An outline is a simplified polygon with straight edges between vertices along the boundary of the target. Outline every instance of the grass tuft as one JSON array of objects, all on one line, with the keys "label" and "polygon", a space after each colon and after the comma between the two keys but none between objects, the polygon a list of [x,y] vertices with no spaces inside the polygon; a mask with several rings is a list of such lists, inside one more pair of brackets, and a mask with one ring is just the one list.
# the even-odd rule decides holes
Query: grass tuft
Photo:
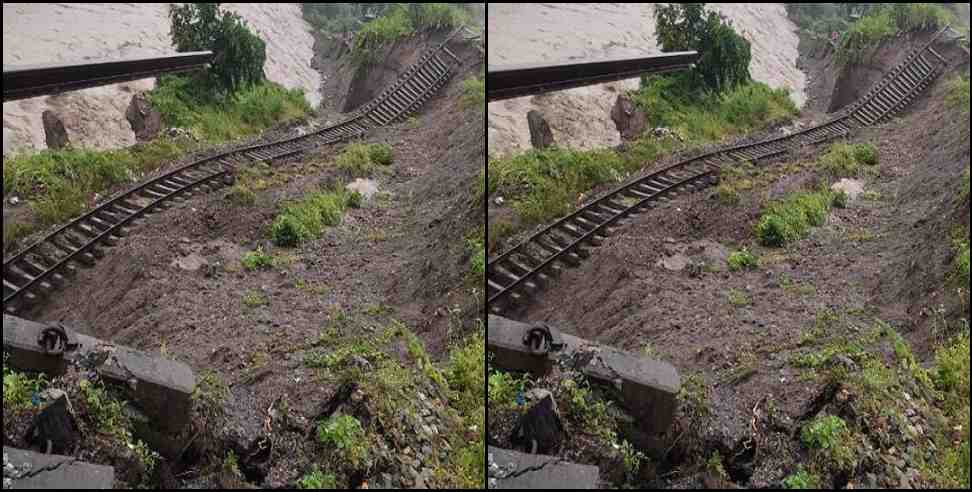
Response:
[{"label": "grass tuft", "polygon": [[868,144],[848,144],[840,143],[832,146],[820,159],[820,166],[831,176],[838,178],[860,178],[874,175],[878,172],[875,168],[879,162],[878,150],[875,146]]},{"label": "grass tuft", "polygon": [[813,193],[799,193],[791,195],[782,202],[771,205],[759,222],[756,227],[757,238],[762,245],[769,247],[781,247],[806,236],[811,228],[823,225],[826,221],[833,203],[833,193],[829,191],[822,191]]},{"label": "grass tuft", "polygon": [[361,197],[355,198],[354,194],[341,188],[334,191],[312,193],[300,201],[286,206],[283,211],[274,222],[271,229],[271,236],[276,245],[286,247],[295,247],[306,241],[320,237],[326,227],[331,227],[339,225],[347,208]]},{"label": "grass tuft", "polygon": [[729,256],[728,261],[730,271],[734,272],[744,270],[757,270],[759,267],[759,259],[746,249],[740,251],[734,252]]},{"label": "grass tuft", "polygon": [[381,166],[388,166],[392,164],[394,157],[392,146],[385,144],[372,144],[354,143],[347,146],[337,158],[336,165],[339,169],[346,171],[354,178],[365,178],[370,176]]}]

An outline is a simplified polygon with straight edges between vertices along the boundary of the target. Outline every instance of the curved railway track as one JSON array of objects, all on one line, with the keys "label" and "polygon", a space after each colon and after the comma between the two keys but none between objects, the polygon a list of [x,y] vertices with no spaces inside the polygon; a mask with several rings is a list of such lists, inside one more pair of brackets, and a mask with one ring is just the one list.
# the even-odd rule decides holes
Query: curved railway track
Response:
[{"label": "curved railway track", "polygon": [[137,186],[119,195],[51,233],[41,240],[4,261],[2,273],[4,313],[13,314],[33,304],[59,287],[82,266],[91,266],[104,255],[104,248],[113,246],[130,233],[129,228],[139,219],[169,207],[197,192],[206,192],[231,183],[233,170],[258,162],[288,157],[322,146],[362,136],[371,129],[393,123],[416,111],[446,84],[460,59],[446,47],[454,34],[441,44],[423,54],[420,59],[377,97],[338,123],[310,134],[243,148],[197,160]]},{"label": "curved railway track", "polygon": [[514,307],[524,305],[566,267],[576,266],[609,236],[620,221],[651,209],[676,197],[711,185],[717,180],[720,169],[737,163],[779,156],[803,147],[847,136],[855,129],[877,124],[907,107],[939,76],[949,62],[932,47],[947,28],[933,37],[928,43],[912,52],[856,102],[835,115],[825,123],[791,135],[749,144],[733,146],[687,159],[661,170],[638,178],[619,187],[534,234],[530,238],[487,263],[487,304],[491,313],[500,314]]}]

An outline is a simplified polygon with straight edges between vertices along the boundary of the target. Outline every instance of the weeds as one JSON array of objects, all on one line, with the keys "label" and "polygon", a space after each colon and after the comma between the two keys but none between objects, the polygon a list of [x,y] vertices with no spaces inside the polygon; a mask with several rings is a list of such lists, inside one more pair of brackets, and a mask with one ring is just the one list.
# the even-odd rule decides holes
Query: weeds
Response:
[{"label": "weeds", "polygon": [[743,270],[749,270],[751,271],[759,269],[759,259],[745,248],[744,250],[733,252],[728,259],[728,263],[730,271],[735,272]]},{"label": "weeds", "polygon": [[797,490],[819,490],[821,481],[819,477],[802,469],[795,474],[788,477],[784,480],[784,485],[786,489]]},{"label": "weeds", "polygon": [[820,158],[820,166],[831,176],[837,178],[860,178],[877,174],[876,167],[879,161],[877,148],[869,144],[846,144],[840,143],[832,146],[827,153]]},{"label": "weeds", "polygon": [[332,474],[326,474],[322,472],[316,467],[314,467],[313,471],[302,478],[298,481],[298,488],[305,490],[336,490],[338,489],[336,477]]},{"label": "weeds", "polygon": [[312,193],[299,202],[286,206],[283,211],[274,222],[271,229],[271,237],[276,245],[284,247],[292,247],[297,246],[306,241],[320,237],[326,227],[338,226],[342,221],[345,210],[351,205],[354,200],[353,194],[342,188],[333,191]]},{"label": "weeds", "polygon": [[471,109],[475,109],[481,112],[485,110],[486,105],[485,88],[485,80],[480,77],[470,77],[463,82],[463,89],[462,104],[464,108]]},{"label": "weeds", "polygon": [[340,169],[345,171],[355,178],[365,178],[371,176],[381,166],[390,166],[393,161],[393,150],[391,146],[386,144],[373,144],[353,143],[346,147],[336,160],[336,166]]},{"label": "weeds", "polygon": [[245,293],[242,299],[243,306],[250,309],[253,309],[269,305],[270,301],[268,297],[260,291],[250,290]]},{"label": "weeds", "polygon": [[275,262],[273,256],[263,252],[262,248],[258,248],[256,251],[248,252],[242,257],[241,262],[246,271],[265,270],[272,268]]},{"label": "weeds", "polygon": [[748,293],[737,289],[730,289],[727,294],[727,299],[730,305],[737,308],[750,306],[752,304],[752,300]]},{"label": "weeds", "polygon": [[33,401],[34,395],[44,390],[49,383],[44,375],[32,376],[9,370],[5,354],[3,368],[3,403],[5,408],[12,409],[16,411],[33,407]]},{"label": "weeds", "polygon": [[367,459],[368,453],[367,435],[359,420],[351,416],[343,415],[336,417],[332,417],[327,423],[323,423],[318,426],[318,441],[325,446],[332,446],[340,451],[345,459],[355,466],[359,465]]},{"label": "weeds", "polygon": [[811,227],[818,227],[825,223],[833,203],[833,193],[829,191],[822,191],[813,193],[799,193],[791,195],[782,202],[770,206],[761,219],[756,228],[756,235],[762,245],[770,247],[782,247],[791,242],[801,239],[807,235]]}]

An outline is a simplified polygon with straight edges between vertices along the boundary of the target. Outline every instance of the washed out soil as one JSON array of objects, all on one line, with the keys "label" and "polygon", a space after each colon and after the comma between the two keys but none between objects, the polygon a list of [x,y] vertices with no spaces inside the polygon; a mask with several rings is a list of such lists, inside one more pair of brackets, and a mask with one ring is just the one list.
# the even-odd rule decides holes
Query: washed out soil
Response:
[{"label": "washed out soil", "polygon": [[[888,123],[856,133],[850,142],[876,144],[880,153],[880,175],[864,183],[871,195],[832,212],[826,224],[785,249],[765,249],[756,243],[754,229],[767,202],[817,184],[821,173],[811,164],[827,146],[806,149],[784,162],[759,162],[768,172],[785,164],[803,164],[800,171],[782,175],[768,188],[755,190],[734,207],[722,204],[712,189],[687,196],[631,219],[577,268],[568,269],[526,308],[509,316],[525,322],[546,322],[578,337],[671,362],[683,376],[700,375],[709,389],[710,421],[701,434],[727,451],[756,443],[741,472],[729,472],[736,484],[749,487],[777,486],[802,462],[791,431],[822,387],[791,361],[809,350],[806,339],[820,314],[829,310],[851,313],[861,324],[876,318],[887,322],[912,343],[920,360],[928,360],[944,333],[934,312],[944,306],[944,319],[954,324],[969,317],[968,307],[954,304],[954,290],[944,287],[954,256],[951,237],[954,226],[969,225],[969,203],[961,200],[962,178],[969,161],[969,120],[946,100],[950,79],[968,70],[967,54],[942,48],[957,62],[904,114]],[[729,253],[745,247],[763,259],[759,270],[729,273],[725,261]],[[757,415],[770,403],[784,425],[776,431],[756,432]],[[654,485],[677,488],[702,486],[698,476],[675,472]],[[811,107],[820,106],[826,83],[810,77]],[[867,87],[850,87],[876,78],[868,75],[843,81],[843,93],[866,91]],[[904,56],[914,39],[878,50]],[[851,336],[855,333],[819,333],[820,337]]]},{"label": "washed out soil", "polygon": [[[344,145],[323,148],[299,159],[272,163],[273,179],[281,184],[258,194],[255,206],[243,206],[230,201],[228,188],[195,197],[147,219],[91,269],[81,269],[65,288],[23,316],[41,322],[59,321],[85,334],[184,362],[197,371],[213,371],[230,386],[231,396],[226,404],[229,424],[244,444],[262,432],[268,409],[282,398],[288,402],[291,414],[309,419],[337,388],[317,383],[314,370],[303,365],[310,345],[319,340],[329,323],[345,314],[363,321],[361,337],[368,337],[393,320],[401,321],[424,340],[433,359],[445,358],[455,342],[474,332],[482,313],[482,300],[467,280],[469,253],[464,237],[482,228],[482,207],[472,194],[485,160],[485,130],[480,111],[462,106],[462,81],[481,72],[482,56],[472,47],[450,46],[463,62],[446,88],[426,104],[414,119],[372,132],[364,141],[388,143],[394,148],[394,163],[374,176],[380,191],[358,209],[349,209],[341,225],[328,229],[320,238],[293,249],[276,248],[269,239],[270,226],[283,205],[330,184],[352,181],[332,164]],[[313,454],[313,439],[291,436],[274,446],[273,464],[265,484],[273,486],[292,484]],[[285,261],[269,270],[247,272],[239,263],[245,253],[260,249]]]}]

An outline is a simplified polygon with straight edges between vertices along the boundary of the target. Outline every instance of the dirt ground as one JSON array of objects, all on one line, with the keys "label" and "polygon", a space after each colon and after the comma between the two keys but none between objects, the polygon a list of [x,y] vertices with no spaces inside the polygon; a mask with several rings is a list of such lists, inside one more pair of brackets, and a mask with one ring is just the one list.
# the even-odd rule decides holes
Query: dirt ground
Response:
[{"label": "dirt ground", "polygon": [[[195,197],[149,218],[92,269],[83,269],[61,292],[23,317],[43,322],[59,321],[89,335],[185,362],[197,371],[212,370],[231,386],[227,411],[246,437],[260,433],[266,408],[285,394],[292,413],[309,418],[335,388],[315,384],[315,372],[303,360],[330,323],[348,317],[362,320],[363,338],[395,319],[402,322],[425,341],[434,360],[447,354],[453,343],[476,331],[476,320],[482,318],[482,302],[465,280],[470,267],[465,235],[482,227],[481,205],[473,197],[473,189],[485,160],[485,131],[480,111],[460,108],[463,80],[480,72],[483,58],[473,49],[456,52],[465,61],[448,86],[413,119],[373,132],[365,141],[389,143],[394,149],[394,163],[375,177],[380,191],[359,209],[350,209],[341,225],[296,249],[281,249],[270,244],[268,231],[281,205],[344,177],[332,165],[343,145],[323,149],[298,161],[273,163],[275,186],[258,194],[256,205],[247,207],[231,202],[228,189]],[[239,263],[244,253],[261,248],[283,262],[268,271],[246,272]],[[268,477],[271,484],[286,485],[298,463],[286,463],[286,453],[304,453],[280,447],[286,467]]]},{"label": "dirt ground", "polygon": [[[752,437],[756,409],[770,401],[788,423],[797,420],[821,388],[790,362],[805,351],[807,337],[851,334],[812,333],[819,316],[829,310],[851,313],[861,323],[873,318],[885,320],[915,345],[916,355],[926,359],[936,338],[934,310],[947,304],[943,281],[954,257],[949,237],[955,224],[969,223],[969,205],[960,203],[961,180],[969,161],[968,124],[945,99],[951,75],[943,77],[907,113],[888,123],[856,133],[851,142],[876,144],[880,153],[880,176],[864,183],[870,195],[832,213],[826,225],[815,230],[808,238],[783,249],[765,249],[756,244],[753,230],[766,203],[817,180],[812,160],[827,147],[821,145],[785,162],[760,162],[759,167],[769,174],[785,166],[798,166],[776,178],[768,188],[756,190],[735,207],[721,204],[713,189],[684,197],[631,220],[577,268],[567,270],[524,311],[511,317],[526,322],[546,322],[576,336],[671,362],[683,376],[701,375],[710,391],[709,406],[713,416],[703,433],[731,450]],[[747,463],[748,471],[730,474],[739,485],[751,487],[775,486],[799,459],[791,439],[768,440]],[[874,77],[866,67],[835,81],[811,74],[808,118],[831,105],[830,90],[839,97],[865,90]],[[759,271],[731,273],[726,269],[727,254],[745,247],[763,259]],[[880,49],[877,57],[885,62],[906,54],[913,40]],[[676,474],[660,485],[679,488],[699,485]],[[965,307],[947,306],[945,317],[951,321],[969,317]],[[804,60],[804,67],[828,67],[828,60]],[[680,268],[674,258],[688,258],[689,267]],[[955,68],[967,72],[967,61]]]}]

